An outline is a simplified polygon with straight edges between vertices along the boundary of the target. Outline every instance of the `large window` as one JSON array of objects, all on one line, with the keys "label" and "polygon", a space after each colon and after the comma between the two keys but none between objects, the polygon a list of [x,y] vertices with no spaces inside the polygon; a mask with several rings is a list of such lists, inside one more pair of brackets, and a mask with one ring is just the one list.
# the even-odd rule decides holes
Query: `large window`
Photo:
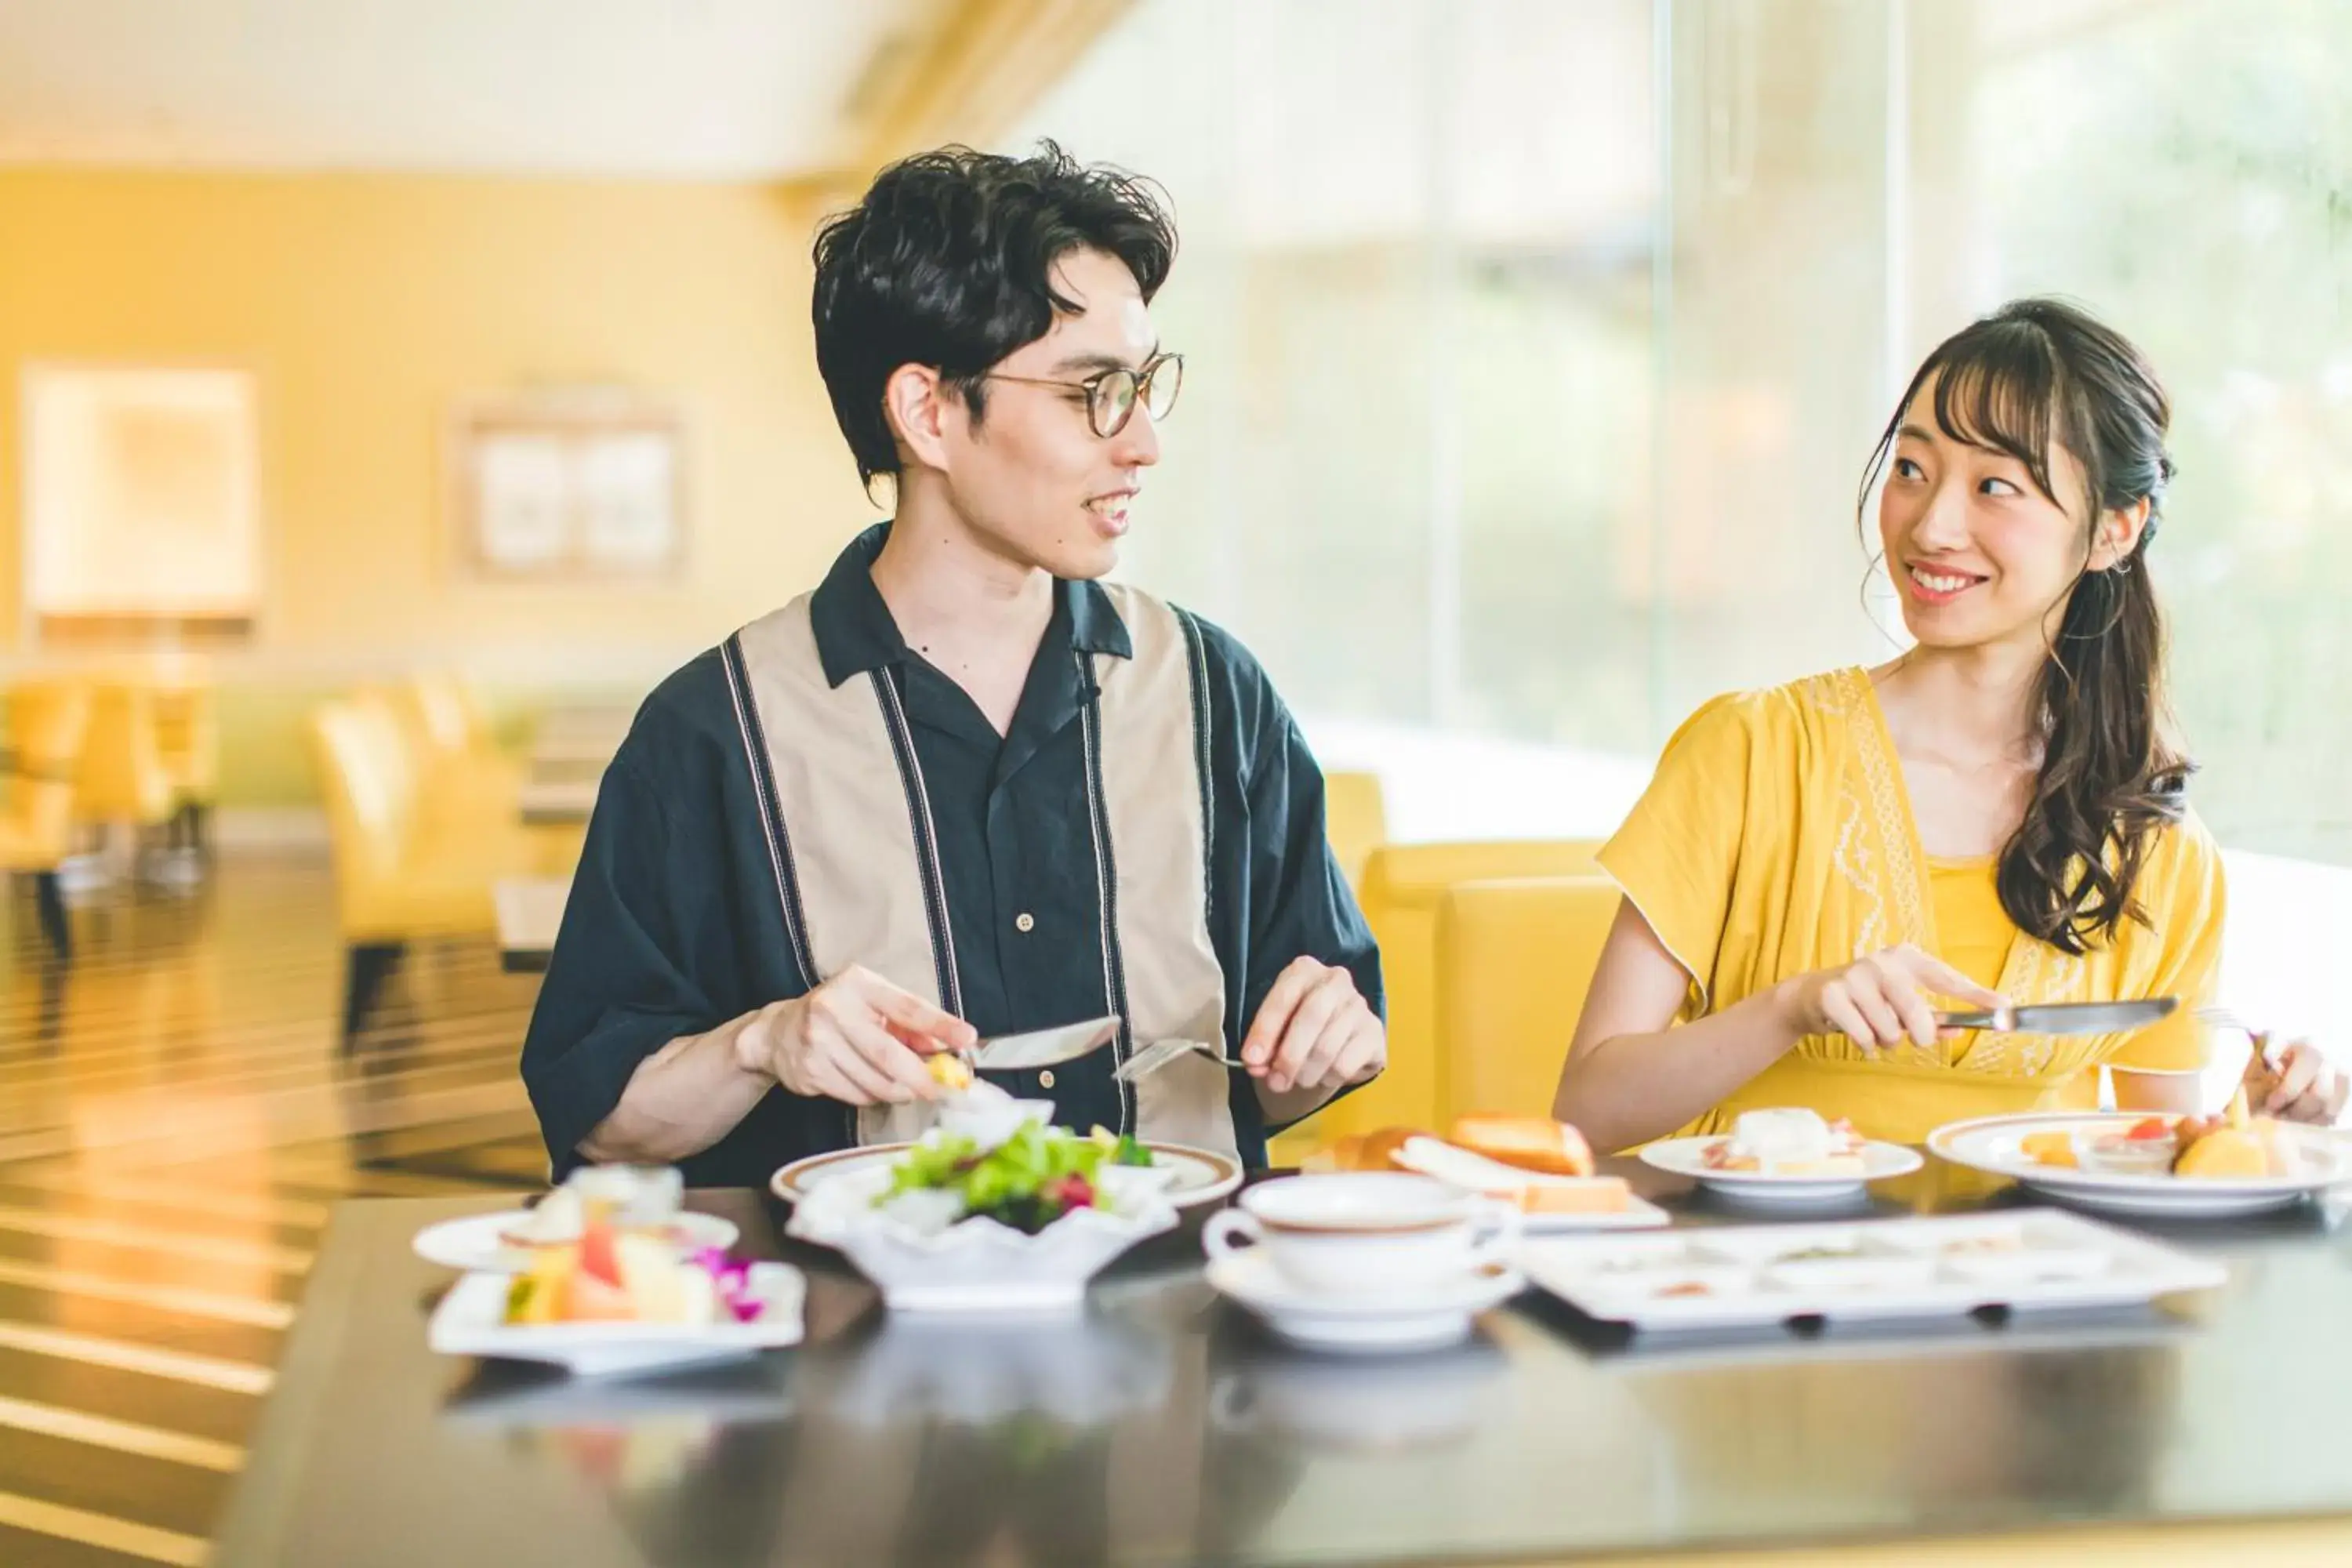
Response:
[{"label": "large window", "polygon": [[2298,0],[2182,0],[2127,6],[2024,0],[1937,0],[1919,7],[1914,138],[1924,157],[1911,245],[1921,274],[1940,283],[1954,308],[2024,291],[2060,291],[2092,302],[2147,349],[2173,392],[2179,477],[2150,561],[2174,622],[2176,702],[2204,770],[2194,789],[2201,808],[2229,843],[2352,865],[2352,7]]},{"label": "large window", "polygon": [[2086,300],[2145,344],[2174,388],[2180,475],[2154,562],[2175,621],[2177,702],[2200,759],[2200,806],[2230,844],[2352,863],[2352,635],[2338,611],[2352,596],[2352,6],[2292,0],[1147,0],[1021,129],[1158,176],[1176,200],[1184,251],[1158,313],[1170,342],[1191,353],[1187,394],[1141,514],[1129,574],[1233,625],[1311,721],[1400,726],[1425,751],[1465,738],[1640,760],[1709,694],[1893,652],[1885,599],[1857,536],[1854,489],[1866,455],[1918,355],[1958,325],[2014,293],[2055,290]]}]

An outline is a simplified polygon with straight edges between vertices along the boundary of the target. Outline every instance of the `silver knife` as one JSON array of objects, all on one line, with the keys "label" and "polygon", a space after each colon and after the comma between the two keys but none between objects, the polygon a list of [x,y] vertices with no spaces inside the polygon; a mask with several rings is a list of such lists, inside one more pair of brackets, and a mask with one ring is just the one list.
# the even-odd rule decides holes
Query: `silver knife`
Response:
[{"label": "silver knife", "polygon": [[2179,1006],[2177,998],[2165,997],[2132,1002],[2042,1005],[1984,1011],[1938,1014],[1937,1022],[1940,1028],[2009,1034],[2057,1035],[2102,1035],[2128,1033],[2145,1028],[2168,1016]]},{"label": "silver knife", "polygon": [[1121,1021],[1113,1016],[1062,1026],[982,1040],[970,1052],[970,1063],[977,1069],[996,1071],[1030,1069],[1054,1066],[1080,1058],[1111,1042],[1117,1037]]}]

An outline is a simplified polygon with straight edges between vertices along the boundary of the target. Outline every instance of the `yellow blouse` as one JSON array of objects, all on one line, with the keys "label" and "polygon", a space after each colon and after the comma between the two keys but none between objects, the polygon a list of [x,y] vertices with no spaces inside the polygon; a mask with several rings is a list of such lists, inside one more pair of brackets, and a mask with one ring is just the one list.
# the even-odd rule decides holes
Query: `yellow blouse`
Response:
[{"label": "yellow blouse", "polygon": [[1682,1017],[1694,1019],[1800,973],[1839,965],[1901,942],[1935,952],[2021,1004],[2178,995],[2184,1005],[2167,1024],[2137,1036],[2071,1037],[1970,1035],[1929,1049],[1908,1046],[1871,1058],[1843,1037],[1811,1037],[1685,1131],[1721,1131],[1743,1110],[1797,1104],[1851,1119],[1866,1135],[1913,1143],[1953,1119],[2095,1103],[2101,1063],[2162,1071],[2201,1068],[2207,1042],[2193,1010],[2210,1001],[2217,976],[2225,896],[2220,852],[2194,816],[2158,835],[2134,892],[2150,924],[2125,923],[2105,944],[2076,958],[2019,933],[1999,904],[1990,862],[1934,865],[1922,851],[1891,738],[1866,672],[1852,668],[1708,703],[1671,741],[1649,789],[1599,858],[1693,979]]},{"label": "yellow blouse", "polygon": [[1940,942],[1938,957],[1969,978],[1990,988],[1997,988],[2017,931],[2000,902],[1997,884],[1998,859],[1960,860],[1928,858],[1931,910]]}]

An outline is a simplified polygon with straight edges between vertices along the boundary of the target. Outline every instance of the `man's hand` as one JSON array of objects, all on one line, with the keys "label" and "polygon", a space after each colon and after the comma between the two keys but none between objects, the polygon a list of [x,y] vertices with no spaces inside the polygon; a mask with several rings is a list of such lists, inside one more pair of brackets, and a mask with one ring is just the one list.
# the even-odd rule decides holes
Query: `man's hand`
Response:
[{"label": "man's hand", "polygon": [[769,1074],[794,1094],[832,1099],[854,1107],[932,1099],[938,1089],[922,1059],[937,1052],[967,1050],[978,1042],[973,1026],[855,964],[806,995],[768,1005],[737,1037],[738,1058],[747,1070]]},{"label": "man's hand", "polygon": [[1386,1066],[1385,1026],[1357,990],[1351,973],[1302,955],[1285,969],[1269,990],[1244,1039],[1241,1055],[1248,1071],[1274,1092],[1331,1090],[1370,1079]]}]

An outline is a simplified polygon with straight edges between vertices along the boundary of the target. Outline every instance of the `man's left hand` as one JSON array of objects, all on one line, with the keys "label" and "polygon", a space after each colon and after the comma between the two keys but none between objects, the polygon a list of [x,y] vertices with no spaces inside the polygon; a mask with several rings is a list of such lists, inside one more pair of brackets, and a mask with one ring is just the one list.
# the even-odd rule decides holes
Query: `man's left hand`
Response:
[{"label": "man's left hand", "polygon": [[1386,1066],[1386,1041],[1383,1023],[1357,990],[1351,972],[1302,955],[1285,969],[1269,990],[1244,1040],[1241,1055],[1248,1071],[1274,1092],[1333,1090],[1372,1079]]}]

